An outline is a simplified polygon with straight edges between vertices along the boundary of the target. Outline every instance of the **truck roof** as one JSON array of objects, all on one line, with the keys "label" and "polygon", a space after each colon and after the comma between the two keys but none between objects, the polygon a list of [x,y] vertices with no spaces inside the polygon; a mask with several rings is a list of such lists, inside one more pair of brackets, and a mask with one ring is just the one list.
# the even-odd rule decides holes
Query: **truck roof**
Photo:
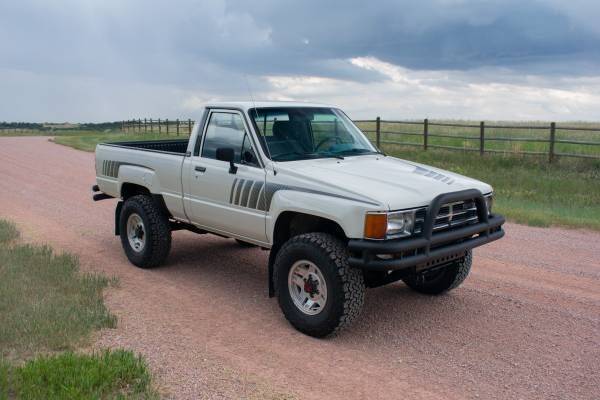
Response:
[{"label": "truck roof", "polygon": [[239,108],[245,110],[256,108],[287,107],[326,107],[330,108],[332,107],[336,108],[338,107],[326,104],[308,102],[286,101],[224,101],[220,102],[212,102],[205,105],[208,108]]}]

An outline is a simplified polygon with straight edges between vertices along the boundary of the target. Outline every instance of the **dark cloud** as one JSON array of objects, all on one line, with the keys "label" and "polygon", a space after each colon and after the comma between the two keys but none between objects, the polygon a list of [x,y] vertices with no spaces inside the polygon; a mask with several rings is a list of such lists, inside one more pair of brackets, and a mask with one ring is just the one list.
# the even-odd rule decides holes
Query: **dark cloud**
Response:
[{"label": "dark cloud", "polygon": [[[119,85],[158,85],[208,94],[217,92],[223,97],[242,97],[246,95],[246,79],[254,90],[270,91],[268,76],[314,76],[361,83],[379,83],[388,78],[378,70],[358,67],[347,60],[359,57],[370,57],[415,71],[475,71],[485,69],[505,69],[511,72],[497,80],[512,80],[516,75],[567,76],[597,76],[600,63],[600,3],[592,0],[530,0],[436,0],[402,1],[397,0],[363,1],[356,0],[314,1],[181,0],[177,1],[65,0],[59,3],[39,0],[7,0],[0,3],[0,69],[45,77],[57,81],[94,79]],[[483,79],[475,73],[472,80]],[[14,82],[3,86],[14,88]]]},{"label": "dark cloud", "polygon": [[[573,3],[574,13],[551,2],[502,0],[498,1],[453,1],[449,0],[399,1],[235,1],[224,2],[183,0],[178,2],[114,1],[91,2],[71,1],[57,6],[51,3],[30,1],[4,2],[0,9],[0,42],[4,67],[73,73],[113,74],[119,70],[123,77],[138,76],[157,79],[162,82],[200,80],[205,68],[248,74],[314,74],[347,79],[373,79],[373,76],[349,67],[341,68],[338,60],[364,56],[373,56],[391,63],[414,69],[464,69],[494,66],[541,68],[566,60],[578,65],[583,62],[595,64],[600,57],[600,33],[578,20],[578,4]],[[600,7],[591,2],[587,12],[600,12]]]}]

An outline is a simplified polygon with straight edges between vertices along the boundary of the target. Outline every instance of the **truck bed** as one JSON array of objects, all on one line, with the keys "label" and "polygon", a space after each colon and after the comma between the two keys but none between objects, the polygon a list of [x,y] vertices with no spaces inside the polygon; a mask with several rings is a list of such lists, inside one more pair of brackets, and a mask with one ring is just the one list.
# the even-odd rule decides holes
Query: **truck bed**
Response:
[{"label": "truck bed", "polygon": [[182,154],[186,154],[189,138],[185,139],[161,140],[137,141],[115,142],[103,143],[106,145],[124,147],[145,151],[155,151]]}]

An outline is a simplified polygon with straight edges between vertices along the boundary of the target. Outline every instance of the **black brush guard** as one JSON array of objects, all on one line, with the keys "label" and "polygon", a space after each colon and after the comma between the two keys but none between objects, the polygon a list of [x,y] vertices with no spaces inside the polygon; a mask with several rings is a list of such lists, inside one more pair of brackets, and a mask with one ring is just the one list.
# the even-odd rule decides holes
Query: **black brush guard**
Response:
[{"label": "black brush guard", "polygon": [[[434,198],[427,210],[422,232],[419,236],[399,239],[379,240],[351,239],[348,245],[351,255],[349,259],[350,266],[376,271],[387,271],[414,268],[418,271],[446,263],[451,260],[464,256],[466,251],[501,238],[505,235],[502,226],[506,220],[500,215],[488,215],[485,199],[479,190],[472,189],[438,195]],[[474,199],[477,208],[478,222],[458,228],[436,233],[433,232],[435,220],[443,204]],[[381,258],[376,255],[392,255],[392,258]]]}]

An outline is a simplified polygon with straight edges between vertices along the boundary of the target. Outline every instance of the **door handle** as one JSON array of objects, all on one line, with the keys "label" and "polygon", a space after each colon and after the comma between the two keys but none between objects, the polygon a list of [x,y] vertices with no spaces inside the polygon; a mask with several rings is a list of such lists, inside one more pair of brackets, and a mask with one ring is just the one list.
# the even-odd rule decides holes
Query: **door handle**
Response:
[{"label": "door handle", "polygon": [[194,170],[200,172],[204,172],[206,171],[206,167],[202,166],[195,166]]}]

